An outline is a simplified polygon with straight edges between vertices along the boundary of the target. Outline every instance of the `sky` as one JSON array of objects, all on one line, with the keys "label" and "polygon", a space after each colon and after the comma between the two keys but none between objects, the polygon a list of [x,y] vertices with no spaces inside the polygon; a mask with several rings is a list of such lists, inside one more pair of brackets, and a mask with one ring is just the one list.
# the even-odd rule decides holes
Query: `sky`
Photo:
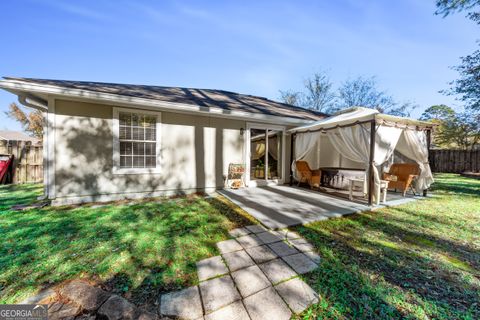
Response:
[{"label": "sky", "polygon": [[[453,97],[443,95],[438,91],[449,88],[447,83],[457,78],[457,72],[449,67],[459,64],[459,58],[475,51],[479,28],[461,13],[444,18],[435,15],[435,0],[414,0],[392,1],[381,0],[293,1],[170,1],[112,0],[108,1],[26,0],[1,0],[0,5],[0,76],[27,77],[221,89],[279,100],[279,90],[301,90],[304,79],[319,71],[327,71],[336,87],[349,78],[360,76],[375,76],[381,89],[387,91],[399,102],[410,101],[420,105],[411,116],[418,118],[426,107],[442,103],[461,109],[462,104]],[[16,97],[0,89],[0,129],[20,130],[20,125],[5,116],[9,104],[16,101]]]}]

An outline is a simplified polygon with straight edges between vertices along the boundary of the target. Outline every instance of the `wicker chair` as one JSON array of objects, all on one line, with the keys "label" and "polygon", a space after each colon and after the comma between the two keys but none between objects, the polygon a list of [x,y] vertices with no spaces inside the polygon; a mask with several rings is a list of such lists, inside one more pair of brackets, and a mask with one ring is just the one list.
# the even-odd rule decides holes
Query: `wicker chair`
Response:
[{"label": "wicker chair", "polygon": [[321,170],[311,170],[307,162],[305,161],[296,161],[296,167],[298,174],[299,178],[298,185],[302,183],[308,183],[311,188],[319,188],[320,186]]},{"label": "wicker chair", "polygon": [[415,194],[412,184],[413,180],[419,175],[420,171],[418,164],[412,163],[395,163],[392,164],[388,173],[383,173],[382,179],[389,181],[388,185],[389,189],[401,190],[404,197],[408,189],[411,188]]}]

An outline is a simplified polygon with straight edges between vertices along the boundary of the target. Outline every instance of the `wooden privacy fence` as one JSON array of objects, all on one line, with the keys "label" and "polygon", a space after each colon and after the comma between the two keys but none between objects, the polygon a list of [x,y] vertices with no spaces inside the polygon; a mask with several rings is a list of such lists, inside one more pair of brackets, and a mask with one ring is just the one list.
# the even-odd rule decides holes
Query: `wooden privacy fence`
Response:
[{"label": "wooden privacy fence", "polygon": [[14,175],[13,184],[21,183],[38,182],[43,182],[43,149],[41,145],[32,145],[32,143],[28,141],[12,141],[0,140],[0,154],[12,154],[15,156],[14,163]]},{"label": "wooden privacy fence", "polygon": [[470,172],[480,172],[480,150],[473,150],[468,151],[464,150],[430,150],[430,165],[433,172],[455,173]]}]

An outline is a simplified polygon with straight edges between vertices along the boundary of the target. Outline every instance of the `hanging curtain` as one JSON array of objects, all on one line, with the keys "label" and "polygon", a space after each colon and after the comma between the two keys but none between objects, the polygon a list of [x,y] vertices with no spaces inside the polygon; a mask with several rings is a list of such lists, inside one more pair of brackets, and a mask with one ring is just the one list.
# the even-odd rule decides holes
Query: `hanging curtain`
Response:
[{"label": "hanging curtain", "polygon": [[265,144],[264,140],[261,140],[257,141],[252,141],[251,148],[251,156],[253,160],[257,160],[261,158],[265,155]]},{"label": "hanging curtain", "polygon": [[274,137],[270,137],[268,141],[268,152],[271,157],[275,160],[278,160],[278,151],[277,136],[272,136]]},{"label": "hanging curtain", "polygon": [[[363,163],[365,170],[369,170],[370,152],[370,124],[360,124],[356,125],[327,131],[327,135],[335,149],[344,157],[353,161]],[[385,162],[386,162],[393,152],[403,129],[392,127],[377,126],[375,136],[375,147],[374,162],[371,168],[374,178],[374,198],[378,197],[378,188],[380,181],[379,173],[377,166],[381,166]],[[367,180],[365,187],[369,186]]]},{"label": "hanging curtain", "polygon": [[429,187],[434,181],[428,160],[428,150],[427,139],[425,131],[420,131],[408,129],[405,129],[397,147],[397,151],[416,162],[419,166],[420,170],[420,174],[416,181],[416,190],[424,190],[429,188]]},{"label": "hanging curtain", "polygon": [[296,161],[301,160],[306,161],[309,165],[311,169],[317,169],[318,165],[317,145],[320,138],[321,132],[307,132],[305,133],[300,133],[296,135],[294,151],[295,151],[294,157],[294,161],[292,161],[292,166],[291,168],[295,179],[298,180],[298,176],[296,168]]}]

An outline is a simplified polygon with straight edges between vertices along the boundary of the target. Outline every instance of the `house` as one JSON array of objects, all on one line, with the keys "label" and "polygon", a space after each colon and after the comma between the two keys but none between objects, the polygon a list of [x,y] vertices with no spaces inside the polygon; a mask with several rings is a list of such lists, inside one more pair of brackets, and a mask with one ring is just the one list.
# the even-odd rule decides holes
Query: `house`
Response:
[{"label": "house", "polygon": [[30,136],[24,133],[19,131],[5,130],[0,130],[0,141],[21,141],[29,143],[33,145],[38,145],[42,143],[41,140],[35,137]]},{"label": "house", "polygon": [[22,104],[44,111],[47,117],[44,144],[46,166],[44,171],[45,195],[55,204],[64,204],[169,195],[196,192],[210,192],[224,187],[229,164],[246,164],[245,182],[247,186],[288,183],[290,172],[290,137],[286,130],[314,122],[324,118],[324,114],[258,97],[219,90],[55,80],[7,77],[0,81],[0,87],[16,95]]}]

